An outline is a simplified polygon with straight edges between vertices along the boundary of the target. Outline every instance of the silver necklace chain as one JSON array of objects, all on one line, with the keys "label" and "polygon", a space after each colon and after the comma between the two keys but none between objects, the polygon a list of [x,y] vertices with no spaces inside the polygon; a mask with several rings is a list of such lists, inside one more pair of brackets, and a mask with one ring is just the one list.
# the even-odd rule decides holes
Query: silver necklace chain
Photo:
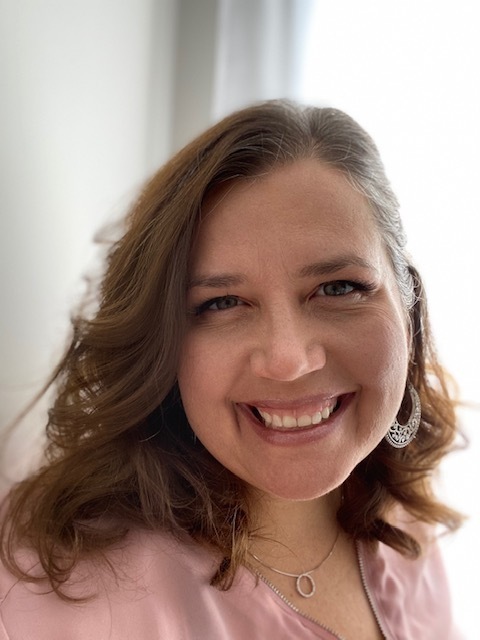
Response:
[{"label": "silver necklace chain", "polygon": [[[286,572],[275,568],[267,564],[260,559],[255,554],[251,553],[252,557],[264,567],[278,574],[297,579],[295,585],[297,593],[304,598],[310,598],[316,593],[316,584],[312,575],[311,574],[319,569],[332,555],[336,547],[340,533],[340,529],[339,529],[331,548],[328,553],[320,562],[320,563],[310,570],[309,571],[305,571],[299,574]],[[302,586],[302,580],[307,581],[310,589],[307,592]]]}]

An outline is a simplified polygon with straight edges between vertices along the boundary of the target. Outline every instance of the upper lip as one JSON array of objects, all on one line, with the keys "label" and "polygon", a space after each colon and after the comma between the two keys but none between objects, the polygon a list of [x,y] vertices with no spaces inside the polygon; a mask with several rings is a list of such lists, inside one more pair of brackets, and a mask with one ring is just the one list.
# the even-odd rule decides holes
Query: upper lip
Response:
[{"label": "upper lip", "polygon": [[333,393],[327,393],[311,395],[288,400],[284,398],[274,398],[253,400],[243,403],[263,410],[279,410],[283,411],[292,410],[298,410],[303,408],[307,408],[311,406],[326,406],[332,403],[335,400],[346,393],[331,392]]}]

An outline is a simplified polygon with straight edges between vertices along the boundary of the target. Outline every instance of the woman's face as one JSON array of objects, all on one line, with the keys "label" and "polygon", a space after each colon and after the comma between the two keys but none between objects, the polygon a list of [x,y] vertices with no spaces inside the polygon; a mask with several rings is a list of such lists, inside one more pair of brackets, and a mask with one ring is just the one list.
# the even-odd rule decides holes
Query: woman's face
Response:
[{"label": "woman's face", "polygon": [[253,487],[279,498],[302,500],[316,498],[340,485],[358,463],[378,445],[396,416],[405,390],[408,358],[408,334],[406,318],[389,260],[366,199],[353,189],[341,173],[312,159],[299,161],[252,180],[234,181],[213,195],[207,203],[191,259],[190,282],[188,293],[189,325],[181,353],[178,380],[185,411],[195,435],[220,463]]}]

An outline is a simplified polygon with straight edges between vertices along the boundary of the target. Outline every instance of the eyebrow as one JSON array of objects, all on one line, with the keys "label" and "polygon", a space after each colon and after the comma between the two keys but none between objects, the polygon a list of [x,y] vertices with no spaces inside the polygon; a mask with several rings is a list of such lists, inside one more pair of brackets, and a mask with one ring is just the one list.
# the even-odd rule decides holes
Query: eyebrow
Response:
[{"label": "eyebrow", "polygon": [[319,276],[331,274],[352,266],[358,267],[374,271],[378,273],[378,269],[372,264],[363,258],[353,254],[343,256],[330,260],[316,262],[302,267],[298,273],[299,277],[306,277]]},{"label": "eyebrow", "polygon": [[246,283],[248,279],[244,276],[239,274],[220,274],[216,275],[206,275],[191,279],[188,284],[188,290],[196,287],[211,288],[226,288]]},{"label": "eyebrow", "polygon": [[[378,273],[378,269],[361,257],[356,255],[346,255],[330,260],[320,261],[306,265],[297,272],[298,277],[302,278],[313,277],[318,277],[331,274],[340,271],[345,268],[355,266],[374,271]],[[242,274],[228,273],[221,273],[214,275],[201,275],[190,280],[188,284],[188,289],[199,287],[206,288],[226,288],[247,283],[248,278]]]}]

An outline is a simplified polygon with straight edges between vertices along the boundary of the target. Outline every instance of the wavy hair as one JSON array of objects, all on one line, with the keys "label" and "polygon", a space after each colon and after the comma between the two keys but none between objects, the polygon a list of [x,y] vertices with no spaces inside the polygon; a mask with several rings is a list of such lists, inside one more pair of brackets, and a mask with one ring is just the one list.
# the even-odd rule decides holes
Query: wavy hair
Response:
[{"label": "wavy hair", "polygon": [[[238,111],[206,131],[172,158],[146,185],[125,220],[125,233],[109,248],[104,275],[98,288],[96,312],[91,315],[80,309],[72,320],[72,341],[44,389],[55,387],[55,400],[48,414],[46,462],[37,472],[11,489],[2,530],[2,557],[12,571],[28,579],[14,558],[18,543],[33,547],[54,590],[65,598],[62,588],[77,560],[91,554],[100,554],[134,527],[185,533],[216,550],[224,557],[211,583],[227,590],[238,566],[245,562],[251,528],[244,484],[215,460],[192,435],[180,399],[176,379],[178,356],[186,321],[185,297],[190,251],[206,196],[225,181],[252,177],[303,158],[313,158],[342,172],[367,199],[388,251],[411,327],[412,345],[408,379],[417,389],[422,403],[421,425],[415,440],[405,449],[393,449],[384,440],[359,464],[345,482],[338,519],[344,530],[356,539],[384,542],[404,554],[419,555],[420,543],[388,519],[392,507],[399,504],[418,521],[441,524],[452,531],[460,524],[460,516],[435,498],[431,476],[445,454],[453,447],[457,428],[454,403],[449,396],[447,376],[439,364],[432,342],[422,281],[407,255],[398,204],[373,141],[352,118],[333,108],[305,108],[286,101],[269,101]],[[404,422],[409,412],[407,393],[398,416]]]}]

